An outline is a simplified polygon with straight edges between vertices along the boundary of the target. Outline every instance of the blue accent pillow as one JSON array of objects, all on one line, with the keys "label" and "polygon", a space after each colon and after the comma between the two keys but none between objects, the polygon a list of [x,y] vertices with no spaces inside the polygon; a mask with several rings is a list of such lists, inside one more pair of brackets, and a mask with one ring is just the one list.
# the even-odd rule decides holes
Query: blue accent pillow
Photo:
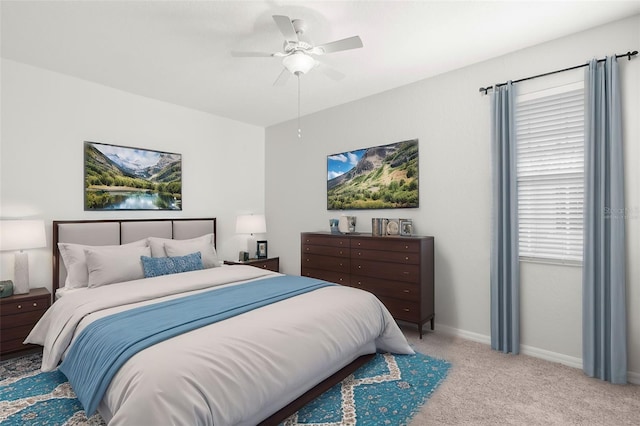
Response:
[{"label": "blue accent pillow", "polygon": [[184,272],[199,270],[204,269],[200,252],[193,253],[184,256],[170,257],[158,257],[158,258],[143,256],[141,258],[145,278],[153,277]]}]

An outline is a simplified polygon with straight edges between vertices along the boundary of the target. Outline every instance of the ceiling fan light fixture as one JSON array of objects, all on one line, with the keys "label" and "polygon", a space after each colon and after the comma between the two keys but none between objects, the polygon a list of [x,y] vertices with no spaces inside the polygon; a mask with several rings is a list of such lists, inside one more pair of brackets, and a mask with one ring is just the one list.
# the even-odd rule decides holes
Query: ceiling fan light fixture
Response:
[{"label": "ceiling fan light fixture", "polygon": [[312,69],[315,65],[315,59],[308,55],[302,52],[297,52],[288,56],[283,59],[283,63],[284,67],[292,73],[296,75],[305,74]]}]

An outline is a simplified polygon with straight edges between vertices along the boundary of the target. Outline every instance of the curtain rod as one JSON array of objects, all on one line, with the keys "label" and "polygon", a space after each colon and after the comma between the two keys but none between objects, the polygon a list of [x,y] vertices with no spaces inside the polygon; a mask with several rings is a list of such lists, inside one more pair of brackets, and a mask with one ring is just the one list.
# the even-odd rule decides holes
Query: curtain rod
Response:
[{"label": "curtain rod", "polygon": [[[559,70],[549,72],[512,81],[512,83],[516,83],[537,78],[554,74],[571,70],[581,68],[587,66],[589,62],[583,64]],[[479,91],[486,95],[490,89],[491,90],[495,87],[505,86],[508,82],[503,82],[505,83],[496,84],[492,86],[480,87]],[[625,54],[615,55],[616,58],[627,57],[629,61],[634,56],[639,55],[637,50],[633,52],[629,51]],[[596,62],[602,62],[607,59],[600,59]]]}]

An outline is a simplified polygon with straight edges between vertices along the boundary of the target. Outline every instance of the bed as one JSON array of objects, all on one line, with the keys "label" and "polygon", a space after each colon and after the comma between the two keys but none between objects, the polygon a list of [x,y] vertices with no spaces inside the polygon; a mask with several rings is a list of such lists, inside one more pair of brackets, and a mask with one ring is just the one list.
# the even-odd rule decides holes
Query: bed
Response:
[{"label": "bed", "polygon": [[[85,221],[54,221],[53,226],[53,289],[57,299],[25,341],[44,346],[42,370],[49,371],[58,367],[66,374],[87,411],[97,410],[110,425],[135,424],[243,425],[276,424],[369,359],[374,352],[414,353],[386,308],[371,293],[302,277],[289,276],[244,265],[220,266],[215,251],[216,218],[186,219]],[[143,277],[139,272],[131,258],[142,264]],[[69,261],[83,257],[85,263]],[[122,343],[127,335],[133,343]]]}]

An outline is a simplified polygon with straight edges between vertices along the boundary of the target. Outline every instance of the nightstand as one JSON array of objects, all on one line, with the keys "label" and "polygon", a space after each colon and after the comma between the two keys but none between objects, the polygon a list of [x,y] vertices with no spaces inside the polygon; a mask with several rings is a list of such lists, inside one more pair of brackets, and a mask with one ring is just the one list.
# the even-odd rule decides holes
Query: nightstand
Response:
[{"label": "nightstand", "polygon": [[276,272],[279,272],[279,257],[272,258],[268,258],[264,259],[258,258],[254,259],[250,259],[246,261],[224,261],[224,265],[247,265],[269,270]]},{"label": "nightstand", "polygon": [[31,330],[51,304],[51,293],[45,288],[32,288],[29,293],[25,294],[14,295],[0,299],[0,355],[36,347],[36,345],[25,345],[22,343]]}]

